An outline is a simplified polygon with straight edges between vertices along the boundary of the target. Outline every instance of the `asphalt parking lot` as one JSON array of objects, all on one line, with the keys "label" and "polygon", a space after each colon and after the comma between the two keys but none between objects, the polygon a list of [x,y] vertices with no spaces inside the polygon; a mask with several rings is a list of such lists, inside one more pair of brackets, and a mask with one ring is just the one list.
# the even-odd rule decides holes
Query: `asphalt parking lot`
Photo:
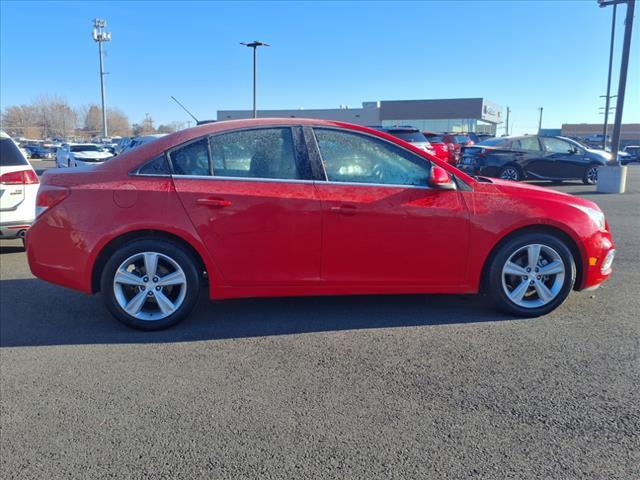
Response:
[{"label": "asphalt parking lot", "polygon": [[[235,300],[211,303],[203,296],[192,317],[169,331],[146,333],[131,330],[114,321],[96,298],[37,281],[30,273],[19,241],[0,242],[0,335],[1,477],[6,478],[469,478],[559,478],[638,479],[640,447],[640,165],[629,166],[628,194],[602,195],[578,182],[553,187],[597,201],[608,217],[618,249],[613,278],[595,292],[573,293],[562,307],[546,317],[526,321],[494,312],[483,298],[474,296],[380,296]],[[52,162],[33,163],[40,171]]]}]

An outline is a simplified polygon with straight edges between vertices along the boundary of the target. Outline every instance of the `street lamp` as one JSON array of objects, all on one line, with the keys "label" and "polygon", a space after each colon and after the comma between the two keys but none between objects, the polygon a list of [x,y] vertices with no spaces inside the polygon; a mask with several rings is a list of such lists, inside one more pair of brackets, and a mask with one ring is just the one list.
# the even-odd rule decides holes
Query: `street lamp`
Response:
[{"label": "street lamp", "polygon": [[253,49],[253,118],[257,118],[256,95],[256,88],[257,66],[257,48],[263,46],[268,47],[271,45],[257,40],[252,42],[242,42],[240,44]]},{"label": "street lamp", "polygon": [[[633,21],[635,5],[635,0],[598,0],[599,7],[605,7],[611,5],[615,6],[621,3],[626,3],[627,7],[625,22],[625,29],[624,33],[622,54],[617,101],[611,145],[612,163],[618,163],[617,160],[620,141],[621,127],[622,118],[629,60]],[[608,111],[609,110],[605,110],[605,115]]]},{"label": "street lamp", "polygon": [[106,20],[96,18],[94,21],[94,28],[92,34],[93,40],[98,43],[99,49],[100,82],[101,92],[102,115],[103,127],[103,137],[107,137],[108,133],[107,126],[107,119],[105,101],[104,78],[105,73],[103,66],[103,60],[102,43],[107,42],[111,40],[111,32],[105,32],[104,29],[106,26]]},{"label": "street lamp", "polygon": [[[631,43],[631,39],[635,4],[635,0],[598,0],[598,4],[602,7],[626,3],[626,12],[625,25],[619,81],[615,111],[614,125],[612,134],[610,167],[599,169],[598,178],[597,191],[607,193],[624,193],[626,186],[626,167],[621,166],[618,157],[618,153],[620,145],[621,127],[626,85]],[[609,109],[605,107],[605,115]]]}]

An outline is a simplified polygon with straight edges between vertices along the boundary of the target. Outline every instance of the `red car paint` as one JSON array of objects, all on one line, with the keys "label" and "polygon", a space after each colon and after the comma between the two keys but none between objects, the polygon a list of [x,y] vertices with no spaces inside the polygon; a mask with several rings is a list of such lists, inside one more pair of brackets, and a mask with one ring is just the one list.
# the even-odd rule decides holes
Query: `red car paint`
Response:
[{"label": "red car paint", "polygon": [[[390,293],[473,293],[479,290],[483,268],[494,247],[509,234],[526,228],[547,228],[566,236],[575,253],[580,276],[575,289],[597,286],[612,273],[599,271],[605,255],[614,247],[608,227],[601,231],[582,209],[599,209],[593,202],[543,188],[493,179],[488,183],[474,179],[445,162],[387,134],[364,127],[339,122],[299,119],[262,119],[212,123],[177,132],[140,147],[87,171],[47,171],[42,179],[43,191],[57,187],[66,194],[48,196],[48,208],[36,220],[27,235],[27,254],[32,273],[43,280],[88,293],[96,292],[100,269],[111,244],[148,234],[175,236],[193,249],[208,272],[210,298],[339,294]],[[340,184],[321,181],[298,182],[170,176],[135,176],[129,172],[170,148],[199,137],[239,129],[279,125],[336,128],[373,135],[403,147],[457,177],[466,187],[454,190],[361,184]]]},{"label": "red car paint", "polygon": [[446,142],[444,139],[444,135],[432,132],[423,131],[422,132],[431,144],[434,150],[434,154],[437,158],[453,165],[457,164],[456,149],[456,145],[451,142]]}]

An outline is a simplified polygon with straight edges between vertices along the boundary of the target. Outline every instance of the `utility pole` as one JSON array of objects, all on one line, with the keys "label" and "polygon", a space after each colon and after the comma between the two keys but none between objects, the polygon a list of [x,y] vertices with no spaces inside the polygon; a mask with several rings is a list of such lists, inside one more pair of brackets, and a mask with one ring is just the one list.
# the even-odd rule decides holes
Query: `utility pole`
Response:
[{"label": "utility pole", "polygon": [[105,72],[104,73],[102,43],[107,42],[111,40],[111,33],[103,31],[106,26],[106,20],[96,18],[94,21],[94,28],[92,34],[94,41],[98,43],[99,49],[100,84],[101,92],[102,115],[103,127],[103,137],[107,137],[108,133],[107,124],[107,118],[105,100],[104,78]]},{"label": "utility pole", "polygon": [[618,163],[618,153],[620,144],[621,126],[624,103],[628,67],[630,55],[630,50],[635,4],[635,0],[627,0],[627,9],[625,23],[625,29],[623,43],[622,58],[621,62],[617,101],[611,145],[612,162]]},{"label": "utility pole", "polygon": [[614,45],[617,4],[613,4],[613,11],[611,33],[610,50],[609,55],[608,76],[605,103],[604,120],[603,133],[602,150],[606,149],[607,130],[608,124],[608,116],[610,107],[611,91],[610,93],[611,85],[612,68]]},{"label": "utility pole", "polygon": [[257,48],[261,46],[269,47],[271,45],[257,40],[249,43],[243,42],[240,44],[253,49],[253,118],[257,118],[256,93],[257,69]]},{"label": "utility pole", "polygon": [[506,124],[505,128],[506,132],[506,136],[510,135],[509,134],[509,127],[510,113],[511,111],[509,107],[507,105],[506,114]]},{"label": "utility pole", "polygon": [[543,107],[540,107],[538,108],[540,113],[539,115],[538,130],[538,134],[540,134],[541,129],[542,125]]}]

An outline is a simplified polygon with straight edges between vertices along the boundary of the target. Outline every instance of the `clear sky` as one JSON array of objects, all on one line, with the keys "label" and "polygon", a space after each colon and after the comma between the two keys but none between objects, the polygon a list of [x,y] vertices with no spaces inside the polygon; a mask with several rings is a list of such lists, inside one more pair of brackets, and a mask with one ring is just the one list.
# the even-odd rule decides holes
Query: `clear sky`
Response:
[{"label": "clear sky", "polygon": [[[600,9],[595,0],[553,1],[297,2],[187,2],[157,1],[135,2],[38,2],[2,0],[0,20],[0,106],[27,103],[43,92],[64,97],[74,106],[100,102],[97,45],[91,40],[92,18],[105,18],[114,40],[106,46],[106,104],[122,108],[134,123],[150,113],[156,124],[191,120],[168,97],[174,95],[200,118],[215,118],[218,109],[251,109],[251,51],[238,43],[257,39],[273,44],[259,51],[258,108],[334,108],[343,103],[357,108],[362,101],[408,99],[483,97],[511,108],[514,133],[535,132],[539,106],[544,107],[543,127],[558,127],[565,122],[602,122],[597,108],[603,104],[599,96],[605,93],[612,8]],[[640,122],[640,28],[636,18],[623,122]],[[613,92],[616,91],[625,9],[619,6]]]}]

